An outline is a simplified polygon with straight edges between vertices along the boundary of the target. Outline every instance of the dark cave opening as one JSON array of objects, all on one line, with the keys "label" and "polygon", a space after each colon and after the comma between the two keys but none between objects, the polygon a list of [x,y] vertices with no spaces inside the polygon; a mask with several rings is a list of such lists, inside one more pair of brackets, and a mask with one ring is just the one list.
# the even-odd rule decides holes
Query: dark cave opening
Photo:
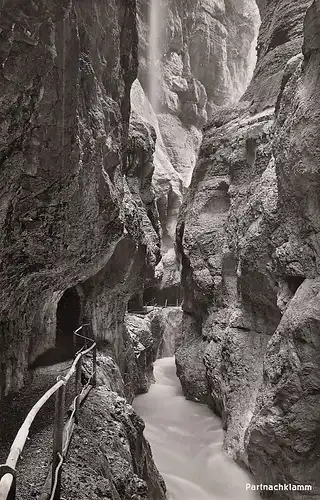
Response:
[{"label": "dark cave opening", "polygon": [[77,329],[80,325],[80,315],[81,309],[79,296],[77,292],[73,287],[65,291],[60,300],[57,307],[56,318],[56,340],[55,347],[50,348],[38,357],[29,367],[32,369],[43,366],[49,366],[66,361],[72,358],[74,354],[73,335],[73,331]]},{"label": "dark cave opening", "polygon": [[289,32],[288,28],[285,28],[282,26],[274,30],[271,40],[268,47],[268,51],[269,51],[286,43],[289,41]]},{"label": "dark cave opening", "polygon": [[139,313],[143,313],[145,312],[143,300],[143,294],[142,292],[137,294],[129,300],[128,305],[128,311],[129,313],[133,313],[137,312]]},{"label": "dark cave opening", "polygon": [[286,280],[290,290],[292,293],[294,295],[302,283],[304,282],[305,278],[306,277],[298,276],[286,276]]},{"label": "dark cave opening", "polygon": [[80,325],[80,315],[81,311],[80,300],[78,293],[73,287],[65,291],[58,304],[56,316],[57,320],[56,329],[56,347],[64,353],[68,357],[73,357],[73,333]]}]

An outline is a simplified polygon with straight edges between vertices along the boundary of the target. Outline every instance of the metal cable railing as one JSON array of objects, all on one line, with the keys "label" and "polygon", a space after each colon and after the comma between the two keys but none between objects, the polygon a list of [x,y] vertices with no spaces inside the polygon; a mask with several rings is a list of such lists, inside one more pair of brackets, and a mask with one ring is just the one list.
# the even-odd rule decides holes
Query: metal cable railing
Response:
[{"label": "metal cable railing", "polygon": [[[38,401],[29,412],[18,432],[12,445],[5,464],[0,465],[0,500],[15,500],[16,494],[16,467],[29,435],[30,428],[38,413],[48,400],[55,394],[56,398],[53,440],[53,448],[52,471],[47,480],[51,478],[51,486],[48,498],[51,500],[60,500],[61,478],[63,461],[68,450],[72,435],[74,424],[78,422],[78,415],[81,402],[85,399],[92,387],[96,386],[97,352],[97,347],[95,341],[88,337],[79,333],[87,324],[78,328],[74,333],[74,347],[77,344],[76,339],[82,339],[86,343],[76,353],[74,360],[67,374],[63,377],[58,377],[56,382]],[[75,389],[76,395],[73,402],[71,414],[66,425],[64,425],[65,411],[65,389],[73,374],[75,374]],[[83,357],[92,352],[92,372],[85,386],[81,388],[81,381],[82,365]],[[87,347],[89,341],[91,345]]]}]

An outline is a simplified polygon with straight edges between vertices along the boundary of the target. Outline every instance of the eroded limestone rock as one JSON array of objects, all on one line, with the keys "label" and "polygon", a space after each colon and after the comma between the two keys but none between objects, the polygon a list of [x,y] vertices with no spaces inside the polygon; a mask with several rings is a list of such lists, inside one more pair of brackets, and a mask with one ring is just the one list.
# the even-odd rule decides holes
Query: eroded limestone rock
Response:
[{"label": "eroded limestone rock", "polygon": [[[215,112],[207,126],[188,195],[182,211],[177,233],[181,253],[186,317],[192,317],[184,331],[183,345],[177,354],[180,376],[188,396],[209,398],[209,403],[222,417],[226,431],[225,448],[232,455],[250,468],[260,483],[313,484],[313,492],[307,495],[297,492],[273,494],[273,498],[298,500],[319,497],[319,483],[316,471],[319,467],[317,436],[319,431],[319,346],[317,330],[318,259],[319,250],[318,239],[319,225],[317,193],[319,188],[317,133],[319,127],[318,108],[319,55],[318,50],[319,2],[314,2],[306,14],[311,2],[270,2],[260,5],[263,17],[260,33],[259,58],[252,83],[239,105]],[[190,372],[198,373],[200,380],[190,393]],[[304,46],[302,27],[304,18]],[[184,355],[193,352],[193,357]]]},{"label": "eroded limestone rock", "polygon": [[[203,125],[216,107],[236,101],[243,94],[253,69],[255,54],[254,48],[259,18],[255,2],[248,0],[238,2],[210,0],[203,2],[196,1],[166,0],[161,2],[160,16],[158,20],[160,36],[159,45],[159,61],[150,62],[150,34],[148,30],[150,1],[140,0],[138,4],[139,39],[139,83],[134,83],[132,95],[132,104],[135,111],[155,127],[157,136],[154,183],[159,214],[163,233],[162,242],[163,266],[164,272],[160,288],[168,288],[179,284],[180,270],[176,260],[174,248],[175,232],[178,214],[186,188],[189,184],[201,142]],[[158,74],[155,84],[157,85],[157,109],[152,110],[147,98],[150,94],[150,73],[156,70]]]},{"label": "eroded limestone rock", "polygon": [[[107,385],[115,385],[117,378],[117,366],[113,361],[113,370],[109,381],[105,369],[105,354],[101,368],[105,371],[101,377],[99,367],[98,375],[99,387],[92,392],[81,412],[79,423],[75,431],[71,444],[70,454],[64,467],[63,476],[63,494],[68,498],[78,500],[106,498],[113,500],[127,499],[146,500],[163,500],[167,498],[165,484],[153,461],[151,449],[143,435],[144,423],[134,410],[120,394],[109,389]],[[118,372],[118,387],[122,378]],[[108,363],[112,368],[112,359]]]},{"label": "eroded limestone rock", "polygon": [[94,336],[100,342],[107,342],[112,346],[121,371],[125,369],[125,337],[123,321],[128,300],[149,280],[153,280],[155,267],[160,259],[160,235],[153,191],[151,187],[154,132],[132,118],[129,148],[128,141],[131,84],[137,76],[137,32],[134,0],[107,2],[94,1],[89,10],[86,4],[69,1],[37,2],[15,0],[1,2],[1,131],[1,273],[1,395],[16,390],[23,385],[28,366],[56,344],[57,305],[65,290],[72,288],[79,299],[79,312],[70,309],[68,315],[77,314],[76,324],[90,322]]},{"label": "eroded limestone rock", "polygon": [[126,328],[130,337],[137,360],[140,367],[143,382],[140,384],[141,390],[136,390],[135,394],[147,391],[150,384],[153,380],[152,363],[159,358],[174,356],[175,352],[181,341],[180,339],[182,330],[182,309],[179,307],[150,307],[148,314],[127,314],[125,320]]}]

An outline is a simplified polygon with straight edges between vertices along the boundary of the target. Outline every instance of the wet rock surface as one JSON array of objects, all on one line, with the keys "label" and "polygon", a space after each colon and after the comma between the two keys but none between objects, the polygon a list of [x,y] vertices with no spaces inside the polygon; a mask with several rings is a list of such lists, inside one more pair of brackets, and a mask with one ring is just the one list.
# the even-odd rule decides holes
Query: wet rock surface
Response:
[{"label": "wet rock surface", "polygon": [[129,404],[115,392],[108,391],[105,387],[101,387],[91,395],[82,411],[80,423],[77,428],[71,444],[70,455],[64,469],[63,495],[73,500],[93,500],[101,498],[108,498],[112,500],[166,500],[166,490],[164,482],[156,468],[153,461],[150,447],[143,435],[144,423]]},{"label": "wet rock surface", "polygon": [[[176,356],[179,373],[186,394],[193,398],[204,398],[222,418],[226,429],[225,448],[234,458],[248,466],[259,483],[312,484],[313,492],[274,492],[271,498],[289,499],[319,498],[319,451],[317,441],[319,430],[319,347],[317,330],[318,258],[318,149],[314,141],[319,127],[317,82],[319,73],[317,26],[319,21],[319,2],[303,2],[277,2],[277,7],[272,1],[261,4],[262,22],[259,38],[259,57],[253,80],[239,105],[214,113],[206,127],[199,157],[177,229],[177,243],[181,253],[185,318],[183,322],[183,343]],[[192,386],[191,379],[201,380]]]},{"label": "wet rock surface", "polygon": [[153,145],[141,137],[149,137],[149,133],[132,120],[129,134],[136,138],[137,154],[127,156],[128,140],[131,85],[137,74],[137,36],[134,0],[108,3],[96,1],[91,10],[81,3],[62,1],[56,2],[1,2],[2,51],[1,84],[2,103],[1,114],[2,140],[1,221],[1,334],[2,340],[0,385],[2,394],[20,389],[26,380],[27,368],[56,344],[57,306],[65,290],[72,288],[79,299],[79,312],[70,309],[67,315],[74,315],[75,326],[90,321],[95,338],[112,343],[121,370],[124,365],[122,327],[127,300],[143,286],[144,280],[152,279],[154,269],[160,258],[160,241],[151,186]]},{"label": "wet rock surface", "polygon": [[[60,373],[57,361],[67,360],[72,347],[72,331],[83,323],[89,326],[88,334],[96,339],[102,353],[98,356],[98,395],[93,394],[83,414],[83,426],[78,428],[69,475],[66,469],[67,498],[165,498],[165,487],[153,463],[149,447],[143,437],[143,424],[123,398],[131,400],[141,387],[137,356],[124,323],[128,300],[155,279],[155,268],[160,259],[160,232],[152,183],[155,136],[153,129],[130,114],[130,88],[137,75],[137,52],[136,5],[134,0],[110,1],[78,2],[66,0],[40,2],[14,0],[0,2],[1,58],[0,84],[1,90],[1,190],[0,223],[1,227],[0,396],[6,402],[15,397],[18,417],[1,429],[9,429],[8,442],[13,437],[29,409]],[[39,495],[49,463],[48,451],[52,437],[51,420],[45,416],[53,414],[52,404],[40,420],[21,466],[19,493],[23,499]],[[37,388],[33,377],[40,371],[44,378]],[[6,457],[11,443],[4,441],[1,456]],[[150,370],[149,361],[141,369]],[[102,440],[102,430],[109,434]],[[91,440],[90,450],[85,444]]]},{"label": "wet rock surface", "polygon": [[[243,93],[252,73],[255,57],[254,45],[259,21],[258,11],[254,1],[250,0],[233,2],[228,0],[222,1],[210,0],[205,2],[172,0],[161,1],[159,6],[158,27],[159,32],[157,61],[151,60],[156,56],[150,54],[149,14],[152,1],[138,0],[139,59],[138,81],[134,84],[131,96],[133,110],[154,126],[157,136],[155,159],[155,174],[153,180],[162,231],[162,263],[163,273],[160,288],[164,289],[180,284],[180,270],[176,260],[174,248],[175,232],[178,215],[186,189],[189,184],[202,139],[202,128],[215,108],[236,101]],[[154,97],[150,88],[151,79],[156,87]],[[153,110],[149,101],[154,105]]]},{"label": "wet rock surface", "polygon": [[[2,335],[5,341],[1,354],[6,356],[1,385],[4,392],[21,387],[26,366],[54,342],[55,328],[55,307],[64,289],[95,273],[103,264],[109,251],[121,236],[123,224],[119,216],[121,189],[118,173],[122,161],[121,142],[125,140],[127,127],[111,125],[119,119],[128,122],[129,96],[126,87],[133,78],[136,66],[133,49],[119,43],[121,26],[113,23],[119,39],[114,41],[113,66],[123,84],[120,92],[104,79],[105,69],[94,55],[96,39],[102,39],[113,19],[105,4],[97,3],[100,21],[92,33],[89,28],[93,21],[92,13],[87,12],[80,4],[76,6],[66,1],[58,1],[47,7],[31,2],[2,2],[1,13],[5,51],[2,55],[1,95],[5,104],[2,108],[2,271]],[[129,16],[130,1],[115,6],[114,14],[127,19],[128,37],[134,37],[135,26],[133,13]],[[121,53],[129,65],[128,82],[121,79],[118,63]]]}]

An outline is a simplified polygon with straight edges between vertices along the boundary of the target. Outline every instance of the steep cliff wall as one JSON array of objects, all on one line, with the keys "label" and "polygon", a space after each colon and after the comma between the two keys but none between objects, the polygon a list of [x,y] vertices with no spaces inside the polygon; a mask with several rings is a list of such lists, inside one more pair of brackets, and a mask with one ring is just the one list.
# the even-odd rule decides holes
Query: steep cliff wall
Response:
[{"label": "steep cliff wall", "polygon": [[[1,455],[5,458],[11,444],[11,438],[38,397],[52,385],[61,367],[53,364],[72,355],[72,331],[82,323],[88,323],[101,351],[98,357],[98,389],[91,394],[81,416],[81,422],[76,430],[72,458],[65,468],[63,487],[68,498],[113,498],[162,499],[166,497],[165,486],[154,464],[149,446],[143,436],[143,423],[128,404],[136,394],[147,390],[152,369],[153,338],[139,339],[139,353],[124,322],[128,301],[147,283],[154,283],[156,266],[160,258],[160,229],[152,184],[155,134],[152,128],[130,113],[130,90],[137,73],[137,38],[135,0],[51,1],[5,0],[0,2],[1,61],[0,80],[1,97],[0,182],[1,267],[0,346],[0,398],[4,398],[1,416],[5,421],[1,428]],[[32,443],[38,448],[35,454],[27,445],[24,463],[19,465],[18,498],[39,494],[51,456],[41,463],[41,458],[52,448],[51,408],[43,422],[35,426]],[[13,397],[15,402],[12,416],[7,410]],[[45,376],[39,376],[39,366]],[[28,390],[22,387],[28,380]],[[40,388],[33,390],[38,381]]]},{"label": "steep cliff wall", "polygon": [[[274,498],[287,499],[318,498],[319,445],[317,441],[319,430],[319,352],[317,299],[318,289],[318,193],[319,187],[317,133],[319,125],[318,80],[319,71],[318,48],[319,2],[277,1],[261,2],[262,23],[258,43],[259,58],[253,79],[240,104],[215,113],[207,126],[188,196],[182,212],[177,234],[183,264],[184,308],[183,332],[184,342],[177,354],[177,366],[188,397],[205,400],[222,417],[226,431],[225,448],[234,457],[247,465],[260,483],[313,484],[312,494],[293,492],[272,493]],[[303,29],[304,21],[304,42],[302,55]]]},{"label": "steep cliff wall", "polygon": [[[258,10],[253,0],[243,0],[235,2],[228,0],[208,0],[204,2],[183,0],[162,0],[158,8],[159,52],[157,61],[151,61],[149,21],[151,1],[139,0],[138,5],[139,37],[139,83],[134,85],[132,95],[133,109],[155,127],[157,134],[154,183],[163,236],[163,267],[164,273],[161,286],[169,288],[179,283],[179,273],[174,250],[175,230],[179,210],[185,190],[189,184],[201,142],[202,136],[202,127],[215,108],[236,101],[243,93],[252,74],[255,56],[255,42],[259,21]],[[148,100],[154,100],[153,92],[156,92],[156,106],[153,111]],[[157,89],[150,89],[150,80]]]},{"label": "steep cliff wall", "polygon": [[258,59],[253,78],[243,98],[245,100],[251,101],[249,109],[253,112],[257,112],[274,105],[278,95],[283,75],[284,66],[290,58],[301,52],[303,20],[306,11],[311,2],[307,0],[296,1],[256,0],[262,15],[262,21],[258,39],[257,48]]},{"label": "steep cliff wall", "polygon": [[75,302],[64,300],[64,319],[73,317],[73,325],[89,320],[95,337],[112,345],[121,368],[126,369],[122,346],[125,341],[123,322],[127,302],[145,280],[151,279],[156,265],[160,258],[159,231],[155,217],[155,204],[151,188],[152,166],[151,158],[154,150],[153,132],[132,119],[130,133],[132,141],[127,152],[130,106],[130,88],[137,74],[137,35],[134,0],[107,2],[95,0],[89,10],[86,2],[59,1],[38,3],[15,0],[1,3],[1,195],[1,362],[1,395],[19,389],[23,384],[28,367],[56,343],[58,304],[66,289],[72,291]]},{"label": "steep cliff wall", "polygon": [[[263,380],[255,411],[246,436],[249,464],[259,478],[263,476],[272,481],[275,477],[272,466],[275,460],[282,462],[280,472],[292,483],[300,482],[314,485],[313,498],[318,498],[320,494],[320,483],[318,473],[320,462],[320,444],[318,439],[320,426],[320,394],[319,292],[319,163],[318,134],[320,125],[319,114],[319,77],[320,67],[319,48],[320,2],[316,0],[308,10],[304,25],[303,56],[287,74],[275,124],[273,148],[278,186],[279,200],[278,204],[279,224],[275,227],[271,236],[274,272],[278,282],[278,302],[283,314],[280,322],[268,345],[264,360]],[[284,498],[293,498],[288,493]],[[305,498],[302,494],[295,498]]]},{"label": "steep cliff wall", "polygon": [[[114,500],[166,500],[166,489],[163,481],[153,462],[150,447],[143,435],[144,423],[131,406],[126,403],[125,399],[120,397],[115,393],[100,388],[87,404],[83,411],[82,417],[71,445],[70,456],[64,470],[62,495],[71,500],[97,500],[103,498]],[[91,444],[83,447],[83,441]],[[81,468],[79,473],[79,463]]]},{"label": "steep cliff wall", "polygon": [[[98,359],[98,387],[90,396],[83,409],[73,437],[69,456],[64,468],[63,477],[63,496],[71,500],[95,500],[101,498],[107,498],[111,500],[163,500],[167,498],[165,484],[154,463],[150,447],[143,434],[145,424],[125,398],[127,390],[117,366],[112,358],[107,352],[100,352]],[[152,339],[145,336],[141,330],[136,338],[140,353],[139,365],[141,372],[146,369],[146,352],[152,360],[151,348],[152,344]],[[139,382],[132,377],[131,382],[137,389]],[[153,350],[158,350],[156,345]]]}]

